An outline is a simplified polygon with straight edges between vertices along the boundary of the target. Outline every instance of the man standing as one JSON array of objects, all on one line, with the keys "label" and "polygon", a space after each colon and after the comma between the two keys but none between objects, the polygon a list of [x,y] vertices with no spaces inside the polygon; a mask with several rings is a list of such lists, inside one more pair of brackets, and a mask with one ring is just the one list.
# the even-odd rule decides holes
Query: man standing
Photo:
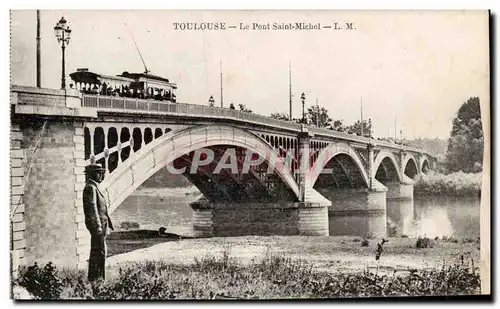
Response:
[{"label": "man standing", "polygon": [[105,279],[105,262],[107,251],[105,239],[113,228],[111,220],[108,214],[107,203],[104,195],[99,188],[99,183],[103,182],[105,170],[100,164],[93,163],[86,166],[85,171],[87,177],[87,181],[83,193],[83,203],[85,218],[85,224],[91,235],[91,247],[90,251],[88,277],[89,281],[94,281],[100,278]]}]

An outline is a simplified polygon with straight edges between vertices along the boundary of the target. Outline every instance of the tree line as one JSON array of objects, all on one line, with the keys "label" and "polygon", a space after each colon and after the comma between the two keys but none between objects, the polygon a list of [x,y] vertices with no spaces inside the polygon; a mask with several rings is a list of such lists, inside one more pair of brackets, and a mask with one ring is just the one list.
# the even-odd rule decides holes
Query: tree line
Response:
[{"label": "tree line", "polygon": [[465,101],[461,106],[452,122],[452,128],[448,144],[445,160],[446,167],[448,172],[455,172],[462,171],[466,173],[476,173],[482,171],[484,140],[482,125],[480,106],[480,101],[478,97],[472,97]]},{"label": "tree line", "polygon": [[[314,105],[308,108],[304,118],[295,118],[291,120],[294,122],[318,127],[351,134],[355,134],[359,136],[369,137],[373,138],[372,125],[371,120],[358,120],[351,125],[344,124],[343,120],[333,120],[329,115],[328,110],[317,105]],[[287,113],[275,112],[270,115],[271,118],[282,120],[289,120],[290,118]]]}]

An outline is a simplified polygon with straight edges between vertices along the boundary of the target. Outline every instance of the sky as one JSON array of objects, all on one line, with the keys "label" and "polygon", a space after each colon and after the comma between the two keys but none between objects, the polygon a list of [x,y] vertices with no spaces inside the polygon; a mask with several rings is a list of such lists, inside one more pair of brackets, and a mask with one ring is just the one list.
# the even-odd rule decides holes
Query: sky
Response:
[{"label": "sky", "polygon": [[[231,103],[244,104],[258,114],[268,115],[273,112],[289,112],[289,61],[292,69],[293,117],[300,117],[301,111],[300,95],[303,91],[306,96],[306,107],[317,103],[326,108],[333,119],[343,119],[345,124],[351,124],[360,118],[360,105],[363,101],[363,118],[371,118],[375,136],[393,136],[395,127],[405,138],[424,137],[448,138],[451,128],[451,122],[461,104],[472,96],[478,96],[483,104],[489,100],[488,16],[486,11],[205,11],[126,11],[42,10],[41,15],[41,54],[42,87],[59,89],[61,74],[61,49],[53,34],[53,28],[62,15],[67,19],[72,30],[72,40],[66,50],[66,71],[68,76],[78,68],[87,68],[91,71],[111,75],[120,74],[124,71],[143,72],[144,68],[130,34],[134,37],[151,73],[168,78],[178,84],[177,101],[194,104],[206,104],[212,94],[218,104],[220,97],[220,62],[222,62],[225,107]],[[36,11],[11,10],[11,84],[36,86]],[[353,23],[355,30],[291,30],[287,31],[230,29],[209,31],[196,30],[190,31],[175,30],[173,23],[190,22],[224,22],[228,25],[299,22],[327,25]]]}]

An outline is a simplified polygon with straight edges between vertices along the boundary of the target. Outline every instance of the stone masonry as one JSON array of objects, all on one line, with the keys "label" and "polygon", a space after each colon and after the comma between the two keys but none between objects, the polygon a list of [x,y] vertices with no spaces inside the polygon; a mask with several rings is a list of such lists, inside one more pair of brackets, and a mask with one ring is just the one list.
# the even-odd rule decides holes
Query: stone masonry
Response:
[{"label": "stone masonry", "polygon": [[11,158],[10,162],[11,168],[11,176],[10,180],[11,186],[11,201],[10,205],[11,225],[11,249],[12,254],[11,258],[12,262],[12,269],[16,275],[19,265],[23,264],[26,246],[26,240],[25,235],[26,231],[25,212],[25,205],[23,200],[24,188],[24,177],[23,156],[23,152],[21,149],[22,133],[20,130],[19,125],[12,125],[10,134],[11,146]]}]

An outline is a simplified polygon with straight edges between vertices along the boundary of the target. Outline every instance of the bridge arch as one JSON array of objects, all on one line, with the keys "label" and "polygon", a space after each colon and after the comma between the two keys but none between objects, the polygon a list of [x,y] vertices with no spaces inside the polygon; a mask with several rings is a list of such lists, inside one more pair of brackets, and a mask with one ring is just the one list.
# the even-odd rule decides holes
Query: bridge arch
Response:
[{"label": "bridge arch", "polygon": [[413,155],[409,153],[408,152],[405,156],[402,166],[404,175],[405,175],[412,179],[419,174],[419,171],[417,161]]},{"label": "bridge arch", "polygon": [[341,142],[339,143],[333,143],[322,149],[319,153],[317,158],[309,172],[308,178],[313,188],[318,178],[322,173],[325,167],[327,167],[332,160],[337,156],[342,155],[349,158],[351,162],[355,167],[361,178],[361,181],[364,186],[369,187],[369,180],[364,166],[360,158],[353,147],[346,143]]},{"label": "bridge arch", "polygon": [[101,186],[106,193],[110,204],[109,208],[110,212],[114,211],[132,192],[155,173],[178,158],[201,148],[219,145],[227,145],[249,149],[260,156],[271,157],[275,159],[274,171],[278,176],[293,192],[298,199],[300,191],[291,172],[273,148],[268,145],[264,140],[250,132],[238,128],[227,126],[218,126],[208,125],[189,128],[181,131],[174,135],[164,135],[143,146],[139,152],[132,154],[128,160],[124,162],[104,180]]},{"label": "bridge arch", "polygon": [[[402,177],[398,162],[396,158],[392,152],[387,150],[381,150],[377,155],[375,158],[373,167],[374,177],[376,178],[379,169],[383,163],[384,162],[390,163],[389,168],[392,169],[395,175],[386,175],[389,176],[396,176],[398,181],[401,181]],[[389,172],[389,174],[393,174],[391,173]]]},{"label": "bridge arch", "polygon": [[428,159],[427,156],[423,155],[420,157],[419,164],[419,169],[420,173],[426,174],[430,168],[430,164]]}]

